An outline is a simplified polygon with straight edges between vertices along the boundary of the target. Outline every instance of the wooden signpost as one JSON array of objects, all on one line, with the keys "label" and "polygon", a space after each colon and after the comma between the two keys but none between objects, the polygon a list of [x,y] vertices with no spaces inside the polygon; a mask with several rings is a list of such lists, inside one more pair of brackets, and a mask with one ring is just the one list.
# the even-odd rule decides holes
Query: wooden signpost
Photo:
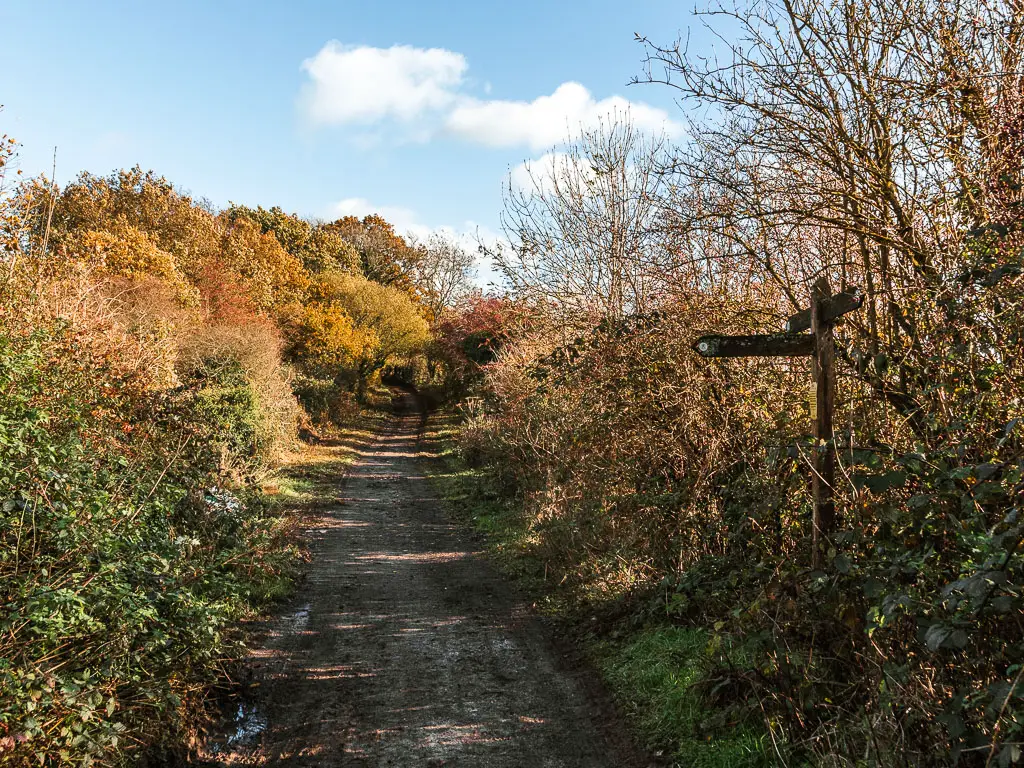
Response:
[{"label": "wooden signpost", "polygon": [[835,392],[835,357],[833,325],[843,315],[859,308],[863,302],[863,296],[858,288],[850,288],[831,296],[827,280],[822,276],[811,287],[811,306],[789,317],[784,333],[764,335],[732,336],[709,335],[700,337],[693,344],[694,351],[705,357],[812,356],[812,379],[815,395],[811,404],[815,443],[812,484],[814,503],[812,526],[812,567],[821,568],[825,542],[835,529],[835,510],[833,498],[835,479],[836,453],[833,437],[833,419]]}]

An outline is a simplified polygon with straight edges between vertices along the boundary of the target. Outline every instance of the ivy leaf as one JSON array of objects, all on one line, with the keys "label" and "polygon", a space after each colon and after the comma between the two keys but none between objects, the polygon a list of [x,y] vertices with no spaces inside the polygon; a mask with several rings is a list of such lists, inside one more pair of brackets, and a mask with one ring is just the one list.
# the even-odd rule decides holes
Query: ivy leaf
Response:
[{"label": "ivy leaf", "polygon": [[940,716],[938,719],[946,724],[948,733],[952,740],[958,740],[966,731],[966,726],[962,717],[956,714],[950,713]]},{"label": "ivy leaf", "polygon": [[864,476],[861,478],[865,487],[875,494],[881,494],[891,489],[901,487],[905,485],[908,479],[908,474],[903,471],[891,471],[880,475]]},{"label": "ivy leaf", "polygon": [[980,483],[991,477],[1000,469],[1001,465],[993,463],[984,463],[975,467],[974,474],[978,483]]},{"label": "ivy leaf", "polygon": [[996,761],[999,766],[1004,767],[1009,766],[1019,761],[1022,755],[1022,751],[1020,746],[1016,744],[1008,744],[1001,750],[997,756]]},{"label": "ivy leaf", "polygon": [[880,580],[873,578],[867,578],[863,585],[863,591],[866,597],[873,598],[877,597],[882,593],[884,586]]},{"label": "ivy leaf", "polygon": [[952,633],[952,628],[938,623],[930,626],[925,635],[925,643],[929,650],[936,651],[945,643]]},{"label": "ivy leaf", "polygon": [[992,608],[999,613],[1009,613],[1013,606],[1013,597],[1006,595],[995,597],[991,602]]}]

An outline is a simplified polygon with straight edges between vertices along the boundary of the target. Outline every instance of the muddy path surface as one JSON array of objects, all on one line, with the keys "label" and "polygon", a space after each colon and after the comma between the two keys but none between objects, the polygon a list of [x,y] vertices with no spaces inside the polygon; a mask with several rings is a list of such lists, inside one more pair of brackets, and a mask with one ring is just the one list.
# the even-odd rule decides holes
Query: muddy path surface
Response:
[{"label": "muddy path surface", "polygon": [[549,629],[533,617],[502,576],[484,560],[470,536],[448,521],[427,477],[431,463],[420,447],[421,416],[411,395],[397,394],[397,413],[359,453],[346,478],[330,478],[310,518],[312,561],[290,609],[271,625],[249,661],[255,694],[229,743],[217,747],[211,763],[311,766],[514,766],[606,768],[643,765],[605,701],[595,693],[587,671],[565,660],[554,647]]}]

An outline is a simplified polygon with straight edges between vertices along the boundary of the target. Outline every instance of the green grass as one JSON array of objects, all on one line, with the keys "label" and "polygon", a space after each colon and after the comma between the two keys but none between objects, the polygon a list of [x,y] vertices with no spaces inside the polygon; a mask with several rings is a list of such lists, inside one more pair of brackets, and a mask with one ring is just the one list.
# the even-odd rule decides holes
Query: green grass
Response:
[{"label": "green grass", "polygon": [[666,626],[642,629],[631,634],[623,641],[597,641],[592,648],[593,658],[620,705],[650,747],[672,754],[676,765],[697,768],[771,765],[764,735],[745,727],[715,728],[708,722],[712,711],[696,687],[705,677],[714,659],[707,632],[695,628]]}]

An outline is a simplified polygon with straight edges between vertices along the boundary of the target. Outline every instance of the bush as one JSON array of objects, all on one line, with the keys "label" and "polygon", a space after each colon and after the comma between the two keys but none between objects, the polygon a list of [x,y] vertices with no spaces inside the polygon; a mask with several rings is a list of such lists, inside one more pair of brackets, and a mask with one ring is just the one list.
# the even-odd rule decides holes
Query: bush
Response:
[{"label": "bush", "polygon": [[280,358],[282,342],[279,332],[268,322],[251,317],[237,324],[205,324],[186,329],[180,334],[176,369],[180,380],[196,391],[195,396],[222,428],[220,443],[226,450],[225,457],[242,458],[241,464],[235,468],[245,476],[258,477],[280,462],[294,447],[300,410]]},{"label": "bush", "polygon": [[[220,214],[175,189],[167,180],[137,168],[100,177],[85,173],[61,190],[42,177],[0,197],[0,519],[0,761],[7,765],[115,764],[142,750],[179,746],[201,715],[203,696],[238,649],[236,621],[282,590],[296,553],[288,541],[288,521],[273,514],[253,487],[292,450],[302,414],[296,392],[316,423],[345,423],[358,411],[355,395],[376,382],[385,363],[414,356],[426,343],[427,327],[410,296],[416,292],[388,244],[406,245],[379,216],[358,225],[374,236],[358,247],[337,227],[311,224],[277,210],[233,208]],[[403,290],[344,274],[366,262]],[[301,375],[281,364],[285,337]],[[5,137],[0,148],[0,172],[11,157],[13,142]]]},{"label": "bush", "polygon": [[[131,749],[178,742],[199,716],[204,691],[236,644],[230,626],[256,601],[274,593],[295,552],[282,540],[284,522],[225,485],[217,460],[238,466],[260,450],[254,394],[240,363],[232,360],[175,390],[154,388],[145,371],[132,366],[131,335],[105,336],[65,321],[34,322],[32,331],[9,315],[0,326],[0,691],[0,751],[6,764],[112,763]],[[135,337],[136,348],[143,349],[147,339]]]},{"label": "bush", "polygon": [[[992,291],[950,285],[938,305],[918,297],[915,340],[904,361],[920,379],[898,378],[882,356],[865,360],[855,335],[841,336],[839,411],[838,533],[831,540],[824,571],[811,570],[808,462],[810,451],[805,364],[773,360],[704,362],[688,348],[706,316],[718,317],[721,332],[750,332],[751,298],[743,312],[701,296],[657,315],[604,323],[566,344],[535,334],[508,345],[487,371],[486,415],[468,420],[462,438],[467,461],[493,460],[514,473],[528,512],[533,552],[582,609],[592,612],[627,610],[637,617],[716,628],[717,637],[742,641],[750,658],[739,668],[726,659],[710,675],[728,696],[720,701],[739,721],[764,715],[777,735],[786,734],[794,761],[848,753],[907,756],[914,765],[972,764],[979,752],[1012,762],[1020,731],[1024,645],[1021,640],[1022,527],[1016,507],[1023,484],[1018,409],[1021,334],[983,323],[993,304],[1010,313],[1022,304],[1021,282],[1000,282]],[[911,388],[916,406],[910,417],[893,418],[892,403],[870,384],[881,376],[888,394]]]},{"label": "bush", "polygon": [[293,384],[295,394],[301,404],[303,409],[317,429],[330,429],[336,426],[352,423],[359,413],[359,406],[353,394],[344,387],[339,387],[335,380],[311,377],[299,374],[295,376]]}]

